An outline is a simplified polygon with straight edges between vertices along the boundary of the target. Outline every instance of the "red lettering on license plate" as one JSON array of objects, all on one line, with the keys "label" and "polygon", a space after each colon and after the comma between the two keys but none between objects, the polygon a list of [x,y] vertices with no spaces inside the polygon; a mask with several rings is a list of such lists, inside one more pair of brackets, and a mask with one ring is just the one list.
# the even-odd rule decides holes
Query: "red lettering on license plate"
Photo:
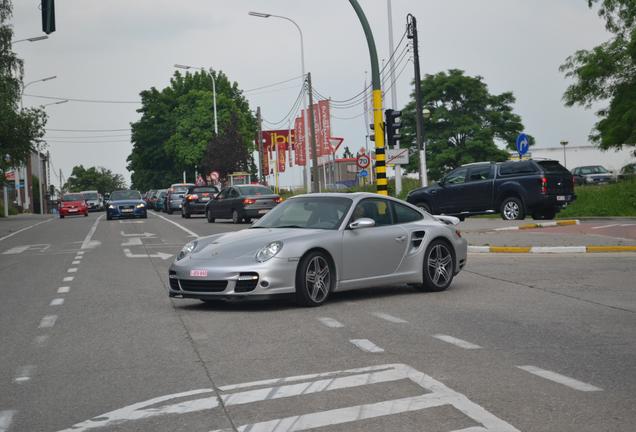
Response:
[{"label": "red lettering on license plate", "polygon": [[204,269],[194,269],[190,271],[190,276],[193,277],[207,277],[208,273],[208,271]]}]

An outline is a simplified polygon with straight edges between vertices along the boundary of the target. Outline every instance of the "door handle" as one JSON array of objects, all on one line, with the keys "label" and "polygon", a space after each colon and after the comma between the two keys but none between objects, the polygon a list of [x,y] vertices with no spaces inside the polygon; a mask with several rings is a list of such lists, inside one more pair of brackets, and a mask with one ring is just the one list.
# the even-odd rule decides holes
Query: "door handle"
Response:
[{"label": "door handle", "polygon": [[403,236],[399,236],[395,238],[396,241],[401,242],[405,240],[406,238],[406,236],[402,235]]}]

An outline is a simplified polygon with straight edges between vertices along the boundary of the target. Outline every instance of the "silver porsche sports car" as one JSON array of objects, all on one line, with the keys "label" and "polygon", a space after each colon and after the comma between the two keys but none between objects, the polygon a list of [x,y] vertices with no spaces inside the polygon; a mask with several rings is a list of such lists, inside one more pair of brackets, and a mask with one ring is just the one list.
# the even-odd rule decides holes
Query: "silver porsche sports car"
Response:
[{"label": "silver porsche sports car", "polygon": [[280,204],[247,229],[200,238],[185,245],[169,269],[169,296],[206,300],[243,297],[267,297],[280,294],[293,294],[301,305],[317,306],[325,302],[331,292],[379,286],[409,284],[422,290],[439,291],[446,289],[454,277],[465,265],[467,256],[467,243],[457,227],[458,218],[431,215],[403,201],[370,193],[326,193],[296,196]]}]

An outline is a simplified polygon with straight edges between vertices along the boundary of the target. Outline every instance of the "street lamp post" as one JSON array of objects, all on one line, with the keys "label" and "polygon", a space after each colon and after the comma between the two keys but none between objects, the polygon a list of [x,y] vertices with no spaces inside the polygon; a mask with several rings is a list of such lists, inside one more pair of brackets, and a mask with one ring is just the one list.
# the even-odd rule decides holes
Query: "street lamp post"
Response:
[{"label": "street lamp post", "polygon": [[[38,141],[37,146],[38,174],[39,188],[39,192],[40,214],[42,215],[44,214],[43,191],[42,161],[41,156],[40,143],[46,141]],[[70,101],[66,99],[42,105],[40,106],[43,108],[47,107],[47,106],[64,104]]]},{"label": "street lamp post", "polygon": [[[309,114],[307,110],[306,96],[302,97],[304,114],[303,118],[304,134],[305,160],[305,173],[306,193],[312,193],[311,180],[311,172],[309,168],[310,160],[310,153],[308,140],[309,136],[308,129],[308,118]],[[301,59],[301,72],[304,81],[306,79],[304,49],[304,40],[302,30],[295,21],[290,18],[284,16],[255,12],[252,11],[248,13],[251,16],[262,18],[268,18],[272,17],[282,19],[290,22],[295,26],[299,33],[300,37]]]},{"label": "street lamp post", "polygon": [[566,147],[569,143],[569,142],[565,140],[561,140],[560,143],[563,147],[564,161],[564,167],[567,168],[566,151]]},{"label": "street lamp post", "polygon": [[[213,85],[213,101],[214,121],[214,125],[215,135],[218,135],[218,126],[217,113],[216,94],[216,90],[215,79],[212,68],[210,68],[209,73],[212,79]],[[178,64],[174,64],[174,67],[180,69],[200,69],[201,71],[205,71],[205,67],[197,67],[186,65]]]},{"label": "street lamp post", "polygon": [[16,44],[22,42],[28,41],[29,42],[34,42],[43,40],[48,39],[48,36],[46,35],[41,35],[43,36],[39,36],[28,38],[17,40],[11,42],[12,44]]}]

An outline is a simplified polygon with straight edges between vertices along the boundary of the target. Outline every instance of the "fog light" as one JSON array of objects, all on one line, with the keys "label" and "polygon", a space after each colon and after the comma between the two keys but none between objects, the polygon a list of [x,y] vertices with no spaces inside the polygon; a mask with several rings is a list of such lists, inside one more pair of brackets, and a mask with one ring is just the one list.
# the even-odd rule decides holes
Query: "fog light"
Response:
[{"label": "fog light", "polygon": [[264,280],[260,282],[260,285],[265,288],[267,288],[269,286],[269,282],[265,280]]}]

